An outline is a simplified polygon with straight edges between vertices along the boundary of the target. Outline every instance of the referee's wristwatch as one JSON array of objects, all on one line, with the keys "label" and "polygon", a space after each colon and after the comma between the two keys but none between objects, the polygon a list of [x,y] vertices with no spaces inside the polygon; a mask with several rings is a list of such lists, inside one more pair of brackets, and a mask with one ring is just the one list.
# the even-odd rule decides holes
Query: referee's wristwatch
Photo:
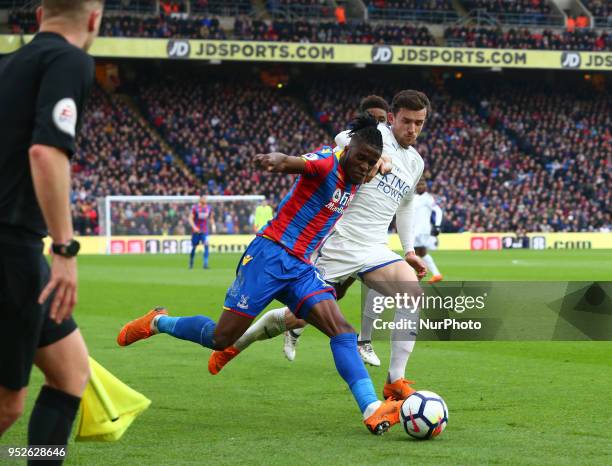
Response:
[{"label": "referee's wristwatch", "polygon": [[57,244],[53,243],[51,248],[53,253],[67,258],[75,257],[78,253],[80,249],[80,243],[73,239],[68,242],[63,244]]}]

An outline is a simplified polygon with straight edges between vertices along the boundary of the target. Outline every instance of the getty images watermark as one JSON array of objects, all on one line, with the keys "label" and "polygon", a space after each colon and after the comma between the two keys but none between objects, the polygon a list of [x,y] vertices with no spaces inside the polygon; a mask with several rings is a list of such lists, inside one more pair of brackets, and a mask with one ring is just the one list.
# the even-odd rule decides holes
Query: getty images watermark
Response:
[{"label": "getty images watermark", "polygon": [[411,293],[399,293],[393,296],[384,296],[377,294],[371,297],[371,310],[376,314],[381,314],[389,308],[412,316],[412,318],[402,317],[393,321],[386,321],[380,317],[373,320],[373,327],[377,330],[445,330],[449,329],[456,330],[482,330],[482,322],[472,319],[459,319],[448,317],[443,319],[417,318],[420,312],[427,311],[449,311],[461,314],[467,311],[485,310],[486,300],[488,293],[483,291],[482,295],[472,296],[461,295],[455,296],[427,295],[423,292],[417,296]]},{"label": "getty images watermark", "polygon": [[[551,341],[612,340],[612,282],[523,282],[514,281],[510,282],[443,282],[432,285],[409,283],[370,283],[370,289],[362,286],[362,310],[373,324],[372,339],[414,339],[418,333],[418,340],[539,341]],[[373,290],[388,292],[382,294]]]}]

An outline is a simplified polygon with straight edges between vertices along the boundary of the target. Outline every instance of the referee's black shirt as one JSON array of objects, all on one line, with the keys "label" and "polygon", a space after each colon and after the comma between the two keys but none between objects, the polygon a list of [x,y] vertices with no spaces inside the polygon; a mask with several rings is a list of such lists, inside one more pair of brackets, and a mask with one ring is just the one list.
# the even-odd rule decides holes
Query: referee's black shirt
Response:
[{"label": "referee's black shirt", "polygon": [[94,72],[94,60],[82,50],[69,43],[59,33],[41,32],[29,43],[15,52],[0,59],[0,241],[37,242],[47,234],[47,229],[35,195],[30,169],[28,152],[31,145],[38,144],[56,147],[71,157],[75,151],[75,139],[82,117],[84,104],[93,84]]}]

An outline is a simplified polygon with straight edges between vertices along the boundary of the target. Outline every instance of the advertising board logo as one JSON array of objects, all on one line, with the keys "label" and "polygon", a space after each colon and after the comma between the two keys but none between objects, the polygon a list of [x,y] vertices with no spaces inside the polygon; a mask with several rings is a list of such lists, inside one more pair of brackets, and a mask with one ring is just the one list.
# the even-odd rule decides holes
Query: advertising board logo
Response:
[{"label": "advertising board logo", "polygon": [[390,63],[393,58],[393,51],[391,47],[387,46],[373,46],[371,52],[372,59],[373,63]]},{"label": "advertising board logo", "polygon": [[189,41],[183,40],[169,40],[167,46],[167,51],[168,57],[175,58],[188,58],[190,54],[191,50]]},{"label": "advertising board logo", "polygon": [[563,52],[561,56],[561,66],[564,68],[579,68],[581,64],[581,57],[580,53],[574,52]]}]

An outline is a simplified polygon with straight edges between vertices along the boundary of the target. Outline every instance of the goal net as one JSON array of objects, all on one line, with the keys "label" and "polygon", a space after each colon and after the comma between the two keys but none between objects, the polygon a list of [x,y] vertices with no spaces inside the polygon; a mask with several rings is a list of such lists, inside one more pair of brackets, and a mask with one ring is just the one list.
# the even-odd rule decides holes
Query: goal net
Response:
[{"label": "goal net", "polygon": [[[139,253],[164,254],[188,253],[191,249],[191,227],[189,221],[192,209],[199,202],[199,196],[105,196],[99,206],[101,229],[105,237],[106,254]],[[254,232],[255,209],[266,197],[262,195],[207,196],[207,201],[213,215],[213,220],[208,222],[209,243],[212,252],[243,252]]]}]

